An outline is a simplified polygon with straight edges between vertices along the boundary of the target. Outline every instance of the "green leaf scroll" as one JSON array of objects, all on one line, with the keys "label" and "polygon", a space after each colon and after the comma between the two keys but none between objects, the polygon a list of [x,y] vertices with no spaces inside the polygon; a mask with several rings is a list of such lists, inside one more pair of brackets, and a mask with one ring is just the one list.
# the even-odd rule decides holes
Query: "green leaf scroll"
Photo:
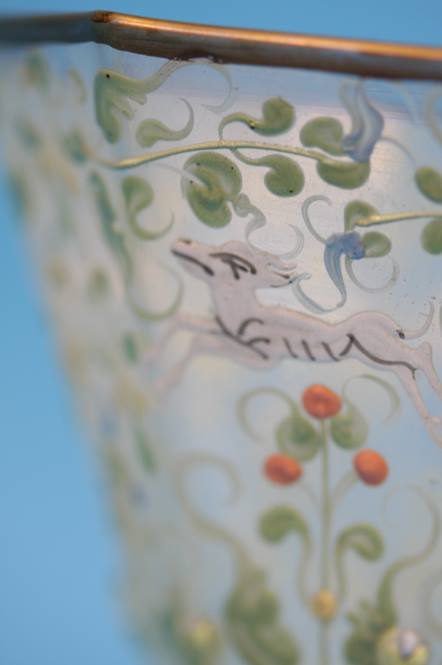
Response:
[{"label": "green leaf scroll", "polygon": [[141,122],[136,131],[136,137],[137,143],[142,147],[147,149],[159,141],[178,141],[187,137],[192,131],[194,123],[194,116],[192,108],[186,100],[182,100],[187,107],[189,112],[189,118],[185,125],[180,129],[172,129],[159,120],[155,119],[146,119]]},{"label": "green leaf scroll", "polygon": [[[151,311],[139,302],[135,294],[136,288],[136,277],[131,257],[126,245],[124,236],[115,226],[117,216],[111,200],[109,192],[104,180],[96,171],[89,174],[88,183],[94,199],[100,221],[103,238],[121,270],[122,275],[131,308],[138,318],[148,321],[160,321],[172,315],[179,306],[184,291],[180,277],[173,271],[166,266],[163,267],[164,272],[169,274],[173,278],[177,285],[176,293],[171,303],[161,311]],[[129,197],[131,214],[134,214],[143,207],[147,197],[146,190],[141,193],[137,192],[137,196]]]},{"label": "green leaf scroll", "polygon": [[423,228],[421,235],[421,242],[422,248],[430,254],[434,255],[438,255],[442,254],[442,219],[433,219]]},{"label": "green leaf scroll", "polygon": [[369,429],[367,421],[357,407],[349,400],[345,398],[346,411],[338,414],[331,419],[330,426],[330,433],[333,440],[340,448],[347,450],[357,449],[365,443],[367,439]]},{"label": "green leaf scroll", "polygon": [[184,169],[186,176],[182,180],[183,191],[193,211],[200,221],[213,228],[220,228],[225,226],[231,221],[232,213],[229,204],[235,202],[242,188],[242,178],[238,167],[228,158],[215,152],[196,153],[185,162]]},{"label": "green leaf scroll", "polygon": [[121,347],[124,357],[132,366],[138,362],[140,354],[135,333],[128,332],[122,335],[121,342]]},{"label": "green leaf scroll", "polygon": [[117,142],[121,135],[121,127],[120,114],[129,119],[133,118],[135,113],[128,100],[131,100],[142,106],[146,101],[145,82],[112,71],[104,70],[97,73],[95,80],[94,87],[96,119],[108,142],[113,143]]},{"label": "green leaf scroll", "polygon": [[343,128],[340,121],[332,117],[320,116],[309,121],[304,125],[300,133],[300,139],[303,145],[307,147],[319,148],[332,155],[336,156],[343,155],[342,141],[344,134]]},{"label": "green leaf scroll", "polygon": [[141,227],[138,221],[138,214],[150,206],[154,198],[154,193],[152,188],[146,180],[138,176],[126,176],[123,180],[121,185],[129,227],[136,236],[141,239],[151,241],[162,237],[169,231],[173,224],[173,219],[162,229],[154,231]]},{"label": "green leaf scroll", "polygon": [[434,168],[428,167],[421,167],[416,171],[415,178],[416,185],[424,196],[434,202],[438,203],[442,203],[442,174]]},{"label": "green leaf scroll", "polygon": [[33,51],[27,56],[25,62],[25,75],[28,83],[38,89],[43,93],[48,93],[50,82],[50,71],[47,59],[39,51]]},{"label": "green leaf scroll", "polygon": [[88,158],[88,149],[85,141],[81,133],[77,130],[72,130],[63,137],[62,142],[62,147],[69,158],[74,162],[78,164],[84,163]]},{"label": "green leaf scroll", "polygon": [[91,301],[98,302],[100,301],[108,295],[110,290],[108,277],[105,271],[99,268],[95,268],[91,273],[88,279],[87,288],[87,294]]},{"label": "green leaf scroll", "polygon": [[363,523],[351,526],[341,532],[337,540],[335,548],[335,553],[336,573],[339,596],[341,600],[345,597],[346,591],[346,579],[344,565],[345,555],[351,550],[360,557],[367,561],[372,562],[379,560],[384,554],[384,544],[383,539],[379,531],[374,527],[368,524]]},{"label": "green leaf scroll", "polygon": [[270,136],[277,135],[289,130],[292,126],[295,120],[295,113],[292,105],[280,97],[274,97],[265,101],[262,106],[262,114],[260,118],[256,118],[248,114],[241,112],[233,113],[225,117],[221,123],[219,129],[220,137],[224,128],[229,124],[235,122],[239,122],[245,124],[252,130],[258,134],[265,136]]},{"label": "green leaf scroll", "polygon": [[[428,167],[421,167],[416,172],[415,177],[415,181],[422,194],[428,199],[437,203],[442,203],[442,174],[434,168]],[[442,253],[442,219],[432,219],[424,228],[421,235],[421,244],[424,250],[433,255],[438,255]]]},{"label": "green leaf scroll", "polygon": [[291,414],[280,423],[275,434],[278,447],[280,451],[302,462],[313,459],[321,447],[321,438],[318,432],[308,419],[303,417],[298,409],[294,407],[291,412]]},{"label": "green leaf scroll", "polygon": [[381,607],[376,604],[364,601],[360,605],[357,610],[349,614],[348,618],[352,625],[352,631],[344,646],[344,655],[346,660],[349,665],[378,665],[377,656],[377,646],[380,638],[386,631],[394,625],[394,619],[383,612]]},{"label": "green leaf scroll", "polygon": [[[344,222],[345,230],[348,231],[354,230],[359,225],[364,225],[364,221],[374,215],[378,215],[378,211],[372,205],[361,200],[352,200],[345,206],[344,215]],[[362,221],[362,224],[358,223]]]},{"label": "green leaf scroll", "polygon": [[268,542],[273,543],[277,543],[283,540],[289,533],[296,533],[301,536],[305,543],[310,540],[309,527],[301,514],[297,512],[294,508],[286,506],[277,506],[267,511],[262,517],[260,521],[260,532],[263,538]]},{"label": "green leaf scroll", "polygon": [[375,561],[381,558],[384,552],[383,538],[377,529],[368,524],[357,524],[342,531],[337,541],[336,548],[336,558],[341,559],[345,553],[351,550],[367,561]]},{"label": "green leaf scroll", "polygon": [[267,587],[265,572],[255,569],[250,569],[247,573],[242,574],[234,590],[229,596],[224,612],[230,640],[244,662],[250,665],[298,665],[300,658],[299,649],[291,633],[281,623],[280,616],[280,609],[278,597]]},{"label": "green leaf scroll", "polygon": [[255,166],[267,167],[269,169],[264,178],[264,182],[268,190],[273,194],[280,197],[290,197],[298,195],[304,187],[305,179],[302,168],[292,159],[280,154],[272,154],[257,158],[247,157],[237,150],[232,150],[233,154],[244,163]]},{"label": "green leaf scroll", "polygon": [[24,146],[30,150],[36,149],[41,147],[43,143],[43,138],[40,133],[35,126],[28,121],[23,119],[18,119],[15,123],[15,127],[17,135]]},{"label": "green leaf scroll", "polygon": [[92,172],[89,176],[88,183],[93,196],[101,225],[102,235],[108,247],[116,259],[122,270],[125,279],[128,279],[132,272],[132,263],[122,235],[115,227],[116,215],[109,193],[103,178],[96,172]]},{"label": "green leaf scroll", "polygon": [[156,462],[149,439],[141,427],[135,427],[133,433],[134,438],[135,440],[137,457],[145,471],[152,474],[156,469]]},{"label": "green leaf scroll", "polygon": [[149,93],[157,89],[179,68],[187,64],[183,62],[169,61],[152,75],[144,79],[130,77],[109,69],[102,69],[96,74],[94,84],[95,112],[97,122],[108,142],[115,143],[120,139],[122,131],[121,116],[132,119],[135,113],[130,101],[134,102],[139,105],[145,104]]},{"label": "green leaf scroll", "polygon": [[302,551],[300,559],[297,566],[297,587],[304,601],[308,602],[309,594],[306,583],[308,569],[311,559],[312,543],[309,525],[301,514],[291,506],[280,505],[272,508],[265,512],[262,516],[259,523],[259,530],[263,539],[269,543],[274,544],[279,543],[289,535],[294,534],[300,537],[302,544]]},{"label": "green leaf scroll", "polygon": [[370,167],[369,163],[357,163],[345,161],[325,162],[321,161],[317,163],[317,173],[324,181],[331,185],[345,189],[353,189],[362,186],[368,179],[370,172]]},{"label": "green leaf scroll", "polygon": [[362,237],[362,241],[365,251],[365,258],[380,258],[386,256],[391,251],[392,245],[390,239],[385,234],[375,231],[366,232]]},{"label": "green leaf scroll", "polygon": [[[217,63],[169,60],[153,74],[143,79],[134,78],[109,69],[102,69],[97,72],[94,83],[95,113],[97,122],[107,140],[111,143],[116,143],[122,136],[122,118],[132,119],[136,113],[131,102],[140,105],[144,105],[149,94],[161,87],[166,80],[179,68],[201,64],[214,70],[226,80],[229,86],[227,98],[220,106],[205,106],[213,111],[220,110],[229,99],[232,91],[232,85],[229,73],[226,69]],[[193,113],[182,130],[172,130],[161,122],[154,120],[149,120],[142,122],[138,129],[138,138],[144,146],[152,145],[158,140],[177,140],[187,135],[193,127]],[[178,132],[172,137],[172,132]]]},{"label": "green leaf scroll", "polygon": [[295,162],[287,157],[275,154],[264,157],[256,161],[257,164],[268,167],[270,169],[265,176],[264,181],[268,190],[275,195],[283,197],[295,196],[301,192],[303,188],[305,180],[303,172],[300,166]]}]

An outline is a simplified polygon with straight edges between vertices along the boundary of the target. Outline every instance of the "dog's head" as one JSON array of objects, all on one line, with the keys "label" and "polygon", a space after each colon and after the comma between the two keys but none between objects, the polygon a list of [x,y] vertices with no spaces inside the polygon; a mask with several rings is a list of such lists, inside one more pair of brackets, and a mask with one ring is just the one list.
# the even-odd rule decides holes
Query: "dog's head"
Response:
[{"label": "dog's head", "polygon": [[283,287],[290,283],[295,278],[294,265],[290,265],[278,257],[265,252],[254,250],[244,242],[236,241],[230,241],[220,246],[211,246],[192,240],[180,238],[175,241],[171,250],[188,272],[199,279],[204,279],[209,285],[214,281],[244,289],[257,290],[255,289]]}]

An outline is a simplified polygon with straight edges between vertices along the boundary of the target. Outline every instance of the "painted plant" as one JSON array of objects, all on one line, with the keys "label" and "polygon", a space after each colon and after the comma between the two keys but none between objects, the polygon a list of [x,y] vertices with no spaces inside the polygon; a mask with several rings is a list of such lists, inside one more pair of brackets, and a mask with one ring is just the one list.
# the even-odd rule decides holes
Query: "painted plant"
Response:
[{"label": "painted plant", "polygon": [[[322,384],[311,385],[304,390],[299,405],[282,391],[274,389],[259,389],[243,395],[238,406],[238,415],[245,430],[253,438],[259,438],[248,419],[247,413],[251,400],[266,395],[276,397],[286,404],[289,414],[275,427],[274,438],[278,451],[265,458],[262,470],[268,481],[285,488],[293,488],[290,498],[279,505],[270,507],[260,518],[259,529],[262,538],[273,546],[294,536],[302,541],[302,552],[297,563],[297,590],[303,602],[309,609],[319,628],[317,662],[324,665],[330,662],[330,644],[334,621],[339,613],[345,612],[351,625],[350,634],[344,645],[342,656],[351,665],[383,665],[387,663],[430,663],[430,647],[415,629],[398,627],[399,615],[395,600],[395,589],[399,577],[412,567],[422,565],[435,549],[440,537],[440,515],[436,505],[429,496],[415,489],[431,515],[430,535],[419,551],[395,561],[384,569],[371,598],[361,598],[358,606],[349,610],[347,601],[348,587],[351,582],[346,564],[348,555],[352,553],[369,563],[384,560],[385,546],[383,534],[367,520],[349,525],[336,532],[334,521],[343,501],[347,500],[352,489],[360,482],[368,488],[380,488],[388,482],[389,466],[384,456],[366,445],[369,439],[369,425],[359,409],[346,395],[351,383],[347,383],[341,396]],[[334,447],[345,451],[349,457],[348,468],[332,488],[330,475]],[[391,386],[370,375],[363,375],[362,379],[373,381],[384,390],[391,403],[390,419],[399,407],[399,398]],[[307,492],[314,510],[312,517],[303,514],[296,508],[296,497]],[[319,487],[312,486],[308,476],[309,464],[320,457]],[[319,519],[320,543],[313,542],[311,525]],[[318,571],[312,573],[312,562],[317,562]]]}]

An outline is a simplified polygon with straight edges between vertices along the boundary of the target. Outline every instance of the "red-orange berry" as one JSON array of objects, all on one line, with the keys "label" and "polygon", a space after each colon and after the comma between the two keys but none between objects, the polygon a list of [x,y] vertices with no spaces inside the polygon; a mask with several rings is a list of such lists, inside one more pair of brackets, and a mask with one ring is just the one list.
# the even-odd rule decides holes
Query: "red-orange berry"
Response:
[{"label": "red-orange berry", "polygon": [[288,485],[297,481],[301,476],[303,472],[302,466],[295,459],[284,454],[272,454],[266,461],[264,467],[264,472],[268,479],[277,484],[284,485]]},{"label": "red-orange berry", "polygon": [[356,454],[353,459],[353,466],[361,481],[368,485],[376,486],[382,484],[388,476],[389,469],[385,458],[379,453],[370,449],[364,449]]},{"label": "red-orange berry", "polygon": [[314,384],[306,389],[303,393],[302,398],[304,407],[307,413],[313,417],[321,420],[332,417],[340,411],[342,404],[341,397],[325,386],[320,384]]}]

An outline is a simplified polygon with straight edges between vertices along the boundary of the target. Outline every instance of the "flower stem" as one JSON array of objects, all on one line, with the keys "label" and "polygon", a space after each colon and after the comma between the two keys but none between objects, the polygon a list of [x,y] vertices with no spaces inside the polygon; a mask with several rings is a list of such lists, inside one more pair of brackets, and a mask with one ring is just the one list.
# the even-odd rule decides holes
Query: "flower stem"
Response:
[{"label": "flower stem", "polygon": [[[322,441],[321,454],[321,536],[320,573],[320,584],[322,590],[330,591],[330,554],[331,520],[332,514],[331,507],[330,484],[330,455],[325,422],[321,420],[321,437]],[[321,620],[319,627],[319,665],[328,665],[329,661],[329,626],[326,620]]]},{"label": "flower stem", "polygon": [[347,492],[356,485],[358,481],[358,477],[353,469],[348,472],[340,479],[330,497],[331,509],[332,512],[335,512],[338,506],[342,499],[346,496]]},{"label": "flower stem", "polygon": [[330,654],[329,645],[329,625],[325,622],[321,620],[319,627],[319,661],[318,665],[328,665],[329,661],[329,652]]},{"label": "flower stem", "polygon": [[322,440],[321,457],[321,554],[320,577],[321,588],[328,590],[330,585],[330,547],[331,525],[331,508],[330,485],[330,470],[329,449],[326,432],[325,423],[321,420],[321,436]]},{"label": "flower stem", "polygon": [[200,151],[243,149],[264,150],[287,154],[309,158],[322,163],[331,164],[337,164],[336,160],[333,160],[320,152],[312,150],[273,143],[233,140],[216,140],[186,145],[177,146],[165,150],[152,152],[142,155],[114,161],[90,156],[103,166],[116,170],[123,170],[138,167],[138,166],[182,154]]}]

